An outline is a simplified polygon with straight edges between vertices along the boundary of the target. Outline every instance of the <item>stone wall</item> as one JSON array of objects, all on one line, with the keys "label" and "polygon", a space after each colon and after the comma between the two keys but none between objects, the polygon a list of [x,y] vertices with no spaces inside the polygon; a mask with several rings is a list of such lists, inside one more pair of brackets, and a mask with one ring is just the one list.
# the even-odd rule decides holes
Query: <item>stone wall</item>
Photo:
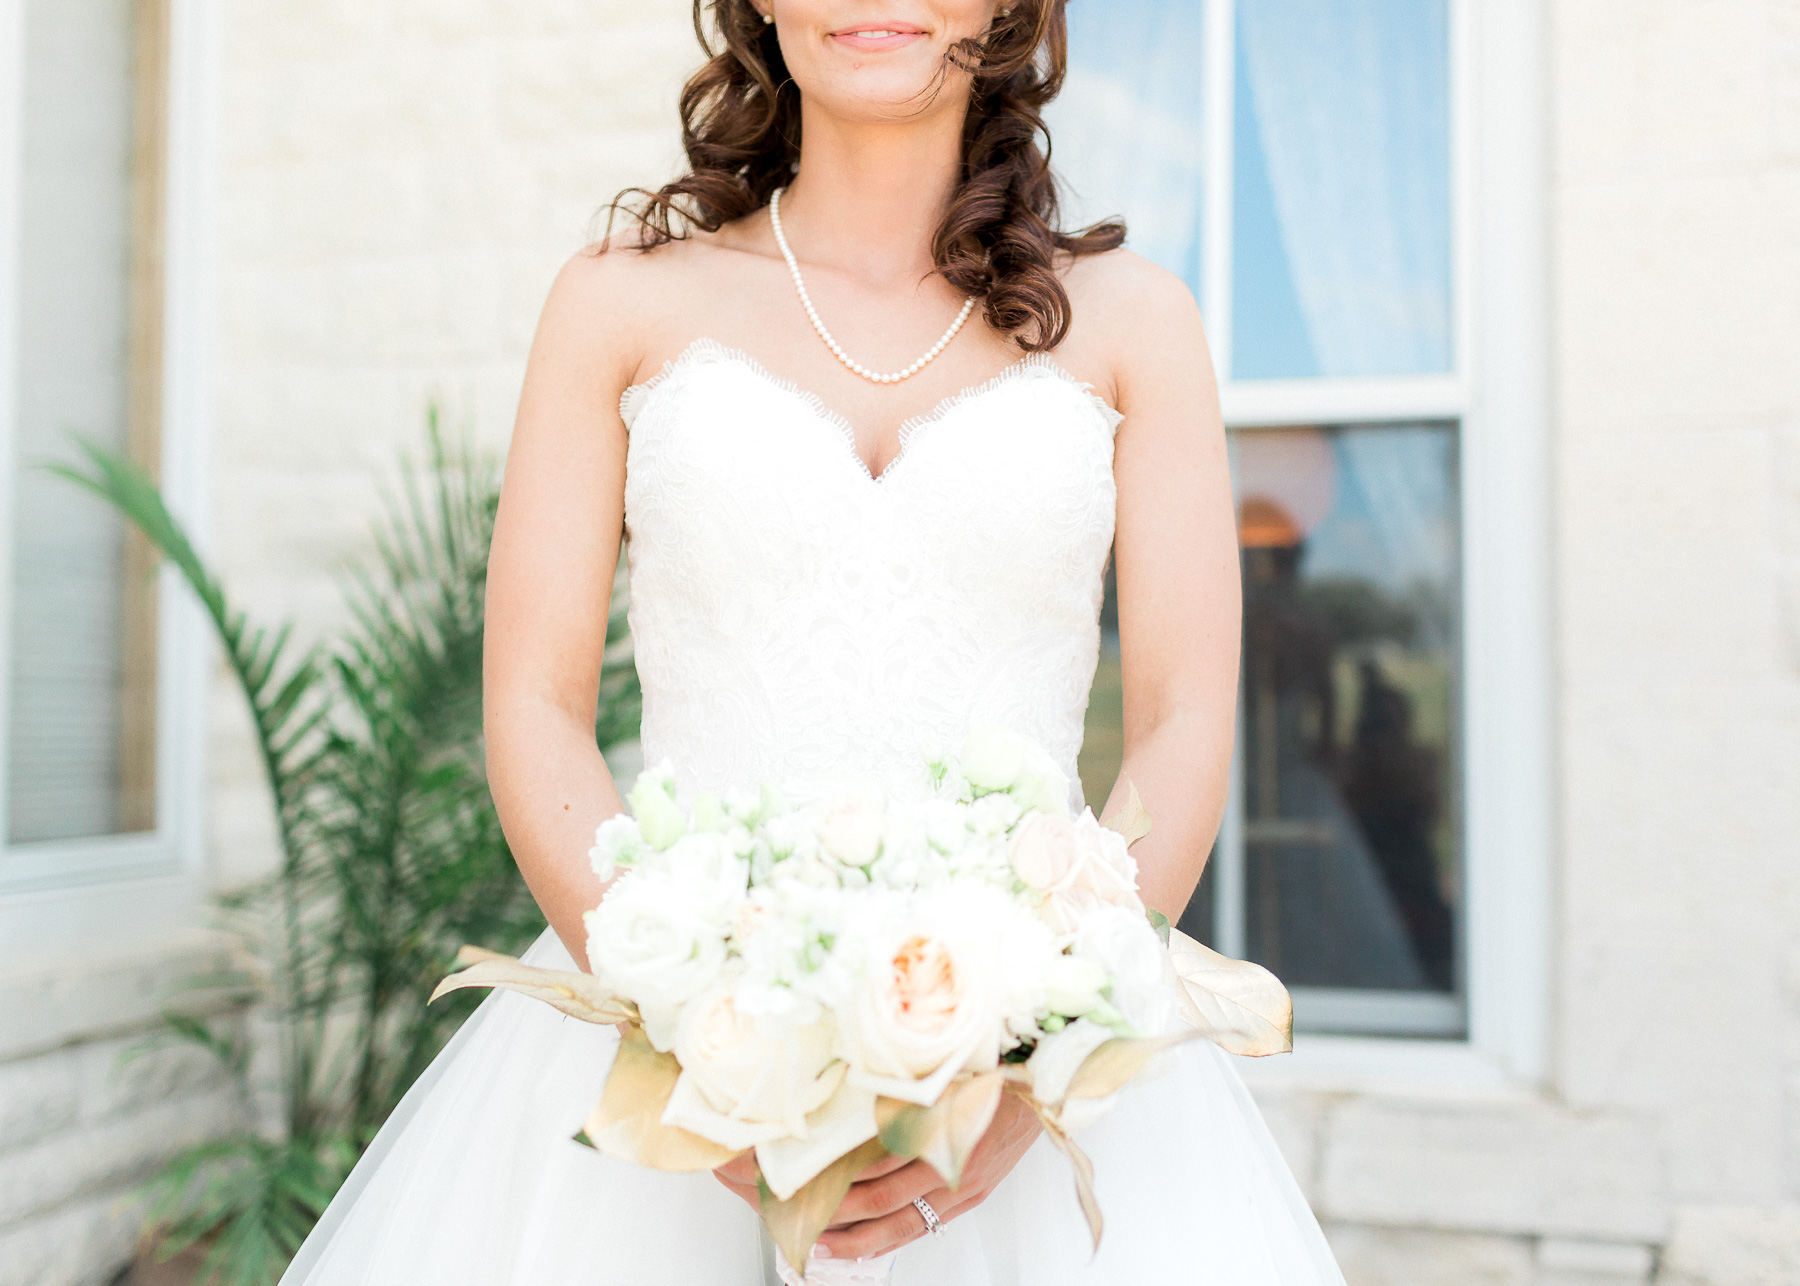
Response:
[{"label": "stone wall", "polygon": [[133,1192],[161,1163],[184,1148],[241,1127],[248,1113],[237,1086],[213,1055],[192,1045],[145,1046],[145,1037],[164,1005],[172,1003],[184,978],[221,964],[220,945],[202,935],[187,935],[115,956],[0,975],[0,1113],[0,1286],[105,1286],[133,1254],[143,1207]]},{"label": "stone wall", "polygon": [[[1658,1123],[1670,1199],[1668,1281],[1720,1282],[1796,1280],[1791,1273],[1748,1274],[1752,1242],[1800,1249],[1800,1110],[1794,952],[1800,944],[1800,443],[1800,7],[1791,0],[1555,0],[1553,12],[1555,315],[1562,775],[1561,900],[1556,1089],[1573,1111],[1629,1112]],[[1742,1221],[1762,1229],[1753,1239],[1726,1232]]]},{"label": "stone wall", "polygon": [[[699,55],[685,0],[518,0],[501,8],[479,0],[386,0],[382,3],[236,0],[226,5],[218,372],[211,544],[230,583],[255,611],[297,618],[308,635],[341,618],[334,573],[365,550],[382,480],[392,479],[400,451],[421,449],[428,403],[441,402],[447,425],[496,453],[504,451],[537,313],[558,265],[585,244],[596,212],[624,186],[658,180],[681,158],[672,104]],[[268,807],[237,696],[221,685],[214,696],[213,846],[223,883],[240,883],[273,855]]]}]

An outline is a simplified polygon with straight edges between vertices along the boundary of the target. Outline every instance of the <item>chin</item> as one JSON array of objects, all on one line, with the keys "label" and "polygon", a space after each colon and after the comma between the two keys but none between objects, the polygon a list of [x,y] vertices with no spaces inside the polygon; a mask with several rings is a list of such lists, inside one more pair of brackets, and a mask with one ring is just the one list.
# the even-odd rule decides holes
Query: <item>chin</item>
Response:
[{"label": "chin", "polygon": [[[964,97],[958,90],[968,82],[965,73],[944,73],[946,53],[959,40],[980,35],[987,27],[994,0],[939,0],[935,3],[902,0],[848,5],[839,0],[787,0],[782,9],[782,45],[789,72],[805,95],[831,114],[858,121],[909,119]],[[889,34],[862,38],[862,33],[873,27],[892,28]]]},{"label": "chin", "polygon": [[[913,60],[907,66],[864,67],[835,74],[815,90],[805,90],[830,114],[848,120],[873,123],[918,118],[962,100],[959,83],[967,79],[953,74],[939,86],[940,63],[935,57]],[[927,99],[933,89],[940,90],[934,100]]]}]

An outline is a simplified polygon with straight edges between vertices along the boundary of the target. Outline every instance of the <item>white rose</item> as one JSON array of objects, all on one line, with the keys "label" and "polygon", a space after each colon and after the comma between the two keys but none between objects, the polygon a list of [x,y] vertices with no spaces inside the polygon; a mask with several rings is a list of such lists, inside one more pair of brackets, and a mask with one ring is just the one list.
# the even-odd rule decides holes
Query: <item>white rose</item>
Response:
[{"label": "white rose", "polygon": [[1177,979],[1168,953],[1156,932],[1142,913],[1110,905],[1091,912],[1081,920],[1071,947],[1072,955],[1098,963],[1110,975],[1110,1003],[1124,1018],[1134,1035],[1147,1037],[1171,1033],[1181,1026],[1176,1000]]},{"label": "white rose", "polygon": [[852,1066],[852,1082],[883,1095],[923,1105],[934,1103],[945,1085],[961,1070],[992,1070],[1007,1039],[1008,1010],[1014,1003],[1002,949],[1008,935],[997,930],[1006,914],[1019,912],[1007,896],[988,886],[958,880],[913,898],[896,897],[881,914],[865,914],[846,928],[859,958],[855,989],[839,1008],[840,1050]]},{"label": "white rose", "polygon": [[584,915],[589,961],[596,976],[623,996],[638,1004],[650,1042],[659,1050],[669,1050],[681,1005],[717,980],[726,963],[726,945],[720,926],[695,913],[689,896],[665,879],[635,871],[616,882],[598,907]]},{"label": "white rose", "polygon": [[655,849],[663,849],[688,830],[688,819],[676,802],[672,764],[667,759],[641,773],[629,793],[628,801],[646,842]]},{"label": "white rose", "polygon": [[844,866],[867,868],[880,852],[885,821],[885,799],[879,783],[856,782],[828,798],[820,805],[816,831],[820,843],[829,855]]},{"label": "white rose", "polygon": [[736,1003],[736,979],[726,977],[683,1007],[672,1048],[683,1070],[661,1119],[732,1149],[746,1149],[771,1140],[806,1132],[806,1116],[828,1102],[843,1079],[845,1066],[833,1057],[833,1029],[828,1016],[805,1026],[780,1026],[743,1014]]},{"label": "white rose", "polygon": [[749,880],[749,863],[737,854],[731,835],[724,833],[703,831],[685,835],[674,841],[660,856],[658,863],[659,873],[674,884],[696,914],[716,925],[728,923],[746,894]]},{"label": "white rose", "polygon": [[1038,914],[1059,934],[1073,933],[1085,915],[1104,906],[1120,907],[1143,915],[1143,906],[1136,887],[1137,865],[1128,853],[1123,835],[1100,826],[1088,809],[1075,821],[1049,813],[1029,813],[1014,831],[1009,848],[1009,862],[1020,880],[1040,895]]}]

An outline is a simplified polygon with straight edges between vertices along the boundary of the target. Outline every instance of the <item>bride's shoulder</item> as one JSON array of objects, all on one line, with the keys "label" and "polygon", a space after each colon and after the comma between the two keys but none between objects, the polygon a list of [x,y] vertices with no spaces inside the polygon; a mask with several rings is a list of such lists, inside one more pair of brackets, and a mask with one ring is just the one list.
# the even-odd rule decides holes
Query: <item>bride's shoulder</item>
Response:
[{"label": "bride's shoulder", "polygon": [[660,243],[635,226],[621,229],[576,251],[565,261],[551,286],[540,323],[540,335],[585,349],[618,370],[622,386],[637,379],[646,354],[660,350],[666,335],[692,330],[692,316],[703,310],[716,259],[724,252],[716,237],[701,232]]},{"label": "bride's shoulder", "polygon": [[1104,386],[1128,401],[1133,391],[1166,384],[1171,372],[1193,367],[1195,356],[1205,352],[1206,342],[1197,304],[1184,280],[1133,251],[1122,248],[1072,259],[1062,266],[1062,275],[1071,306],[1071,329],[1059,351],[1089,371],[1104,372]]},{"label": "bride's shoulder", "polygon": [[1115,323],[1131,320],[1133,328],[1197,317],[1198,309],[1191,291],[1181,278],[1128,248],[1122,248],[1067,259],[1061,271],[1077,325],[1088,322],[1112,328]]}]

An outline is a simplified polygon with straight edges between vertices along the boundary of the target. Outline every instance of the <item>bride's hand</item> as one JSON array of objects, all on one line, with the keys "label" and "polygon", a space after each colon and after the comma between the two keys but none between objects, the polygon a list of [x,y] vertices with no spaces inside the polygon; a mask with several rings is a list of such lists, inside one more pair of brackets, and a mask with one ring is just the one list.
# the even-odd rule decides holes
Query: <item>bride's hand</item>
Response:
[{"label": "bride's hand", "polygon": [[[866,1171],[840,1205],[831,1228],[821,1240],[833,1259],[860,1259],[887,1253],[921,1237],[927,1231],[922,1214],[912,1202],[922,1196],[945,1224],[981,1203],[1020,1160],[1042,1130],[1035,1113],[1014,1094],[1003,1095],[992,1122],[965,1165],[959,1190],[949,1191],[936,1171],[922,1160],[902,1163],[892,1158]],[[752,1202],[755,1196],[754,1166],[750,1183]]]},{"label": "bride's hand", "polygon": [[[715,1177],[726,1187],[748,1203],[753,1210],[760,1212],[761,1207],[758,1183],[758,1169],[754,1151],[747,1151],[726,1164],[714,1170]],[[900,1158],[888,1157],[864,1169],[859,1176],[858,1183],[874,1181],[906,1166],[908,1162]]]}]

